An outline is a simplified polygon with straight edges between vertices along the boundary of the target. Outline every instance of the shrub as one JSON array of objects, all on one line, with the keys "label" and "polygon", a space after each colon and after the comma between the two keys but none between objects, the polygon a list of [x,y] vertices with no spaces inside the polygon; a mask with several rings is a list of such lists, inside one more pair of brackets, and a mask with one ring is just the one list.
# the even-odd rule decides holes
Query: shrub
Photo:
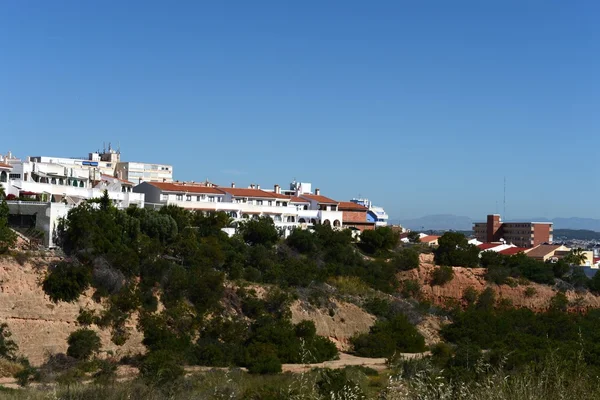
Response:
[{"label": "shrub", "polygon": [[348,400],[355,399],[366,399],[365,394],[359,385],[348,377],[346,369],[333,370],[329,369],[321,370],[321,374],[316,383],[317,388],[319,393],[323,398],[332,399]]},{"label": "shrub", "polygon": [[77,318],[77,322],[81,325],[90,325],[94,323],[97,317],[95,315],[95,311],[93,310],[88,310],[81,308],[80,309],[79,314]]},{"label": "shrub", "polygon": [[478,297],[478,293],[471,285],[464,290],[462,298],[468,305],[474,304]]},{"label": "shrub", "polygon": [[402,287],[401,292],[402,296],[408,298],[410,297],[415,298],[419,297],[421,291],[421,287],[420,283],[416,280],[406,280],[402,282]]},{"label": "shrub", "polygon": [[399,271],[405,271],[415,269],[419,267],[420,260],[419,257],[419,252],[413,248],[406,248],[401,250],[394,256],[393,261],[395,268]]},{"label": "shrub", "polygon": [[145,380],[150,384],[160,386],[173,382],[184,375],[185,371],[182,365],[181,358],[178,354],[168,350],[158,350],[156,351],[150,351],[143,360],[140,369],[140,373]]},{"label": "shrub", "polygon": [[9,360],[15,360],[15,352],[17,351],[18,347],[14,341],[10,339],[12,335],[8,328],[8,326],[6,323],[0,324],[0,356]]},{"label": "shrub", "polygon": [[435,269],[432,275],[432,279],[431,284],[434,285],[443,285],[448,282],[452,280],[454,276],[454,272],[452,267],[448,266],[440,266],[439,268]]},{"label": "shrub", "polygon": [[43,289],[53,302],[63,301],[68,302],[73,302],[77,300],[82,292],[89,287],[91,277],[89,269],[83,266],[77,265],[71,265],[63,262],[59,264],[47,275],[42,284]]},{"label": "shrub", "polygon": [[29,253],[21,251],[14,253],[14,257],[18,264],[22,266],[24,266],[27,261],[29,261],[30,257]]},{"label": "shrub", "polygon": [[373,230],[366,230],[361,233],[360,238],[359,247],[367,253],[374,254],[379,252],[392,250],[398,243],[399,237],[399,233],[394,231],[391,227],[379,227]]},{"label": "shrub", "polygon": [[529,298],[534,296],[537,294],[537,290],[533,287],[527,287],[524,292],[525,297]]},{"label": "shrub", "polygon": [[373,315],[380,318],[383,317],[388,317],[391,313],[392,308],[391,304],[388,300],[374,297],[364,302],[362,307],[368,312]]},{"label": "shrub", "polygon": [[369,292],[369,288],[359,277],[351,276],[339,276],[341,277],[330,278],[328,281],[331,285],[337,288],[340,294],[345,295],[365,295]]},{"label": "shrub", "polygon": [[95,331],[88,329],[79,329],[70,334],[67,341],[69,346],[67,350],[67,355],[80,360],[86,360],[101,349],[101,342],[99,337]]},{"label": "shrub", "polygon": [[491,310],[494,308],[496,295],[493,289],[488,287],[483,291],[480,294],[476,304],[476,308],[482,310]]},{"label": "shrub", "polygon": [[365,357],[390,357],[396,352],[421,352],[425,350],[425,343],[423,337],[404,315],[397,315],[388,321],[378,321],[370,329],[369,333],[358,335],[351,339],[356,354]]},{"label": "shrub", "polygon": [[281,372],[282,363],[278,357],[276,346],[270,343],[254,343],[247,348],[247,357],[246,366],[250,373],[261,374],[272,374]]}]

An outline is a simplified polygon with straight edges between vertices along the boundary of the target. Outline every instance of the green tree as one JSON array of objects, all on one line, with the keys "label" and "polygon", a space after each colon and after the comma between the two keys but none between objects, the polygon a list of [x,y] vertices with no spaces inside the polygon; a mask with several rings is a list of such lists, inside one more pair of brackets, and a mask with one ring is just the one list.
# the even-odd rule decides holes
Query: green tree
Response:
[{"label": "green tree", "polygon": [[8,223],[9,208],[6,202],[4,189],[0,186],[0,254],[7,252],[14,245],[16,241],[16,234],[9,228]]},{"label": "green tree", "polygon": [[454,272],[452,267],[443,265],[434,270],[432,274],[432,278],[431,283],[433,285],[443,285],[448,282],[452,280],[454,276]]},{"label": "green tree", "polygon": [[394,256],[392,261],[394,265],[398,271],[405,271],[417,268],[419,267],[420,261],[419,255],[418,251],[412,248],[406,248],[397,252]]},{"label": "green tree", "polygon": [[420,236],[419,232],[415,231],[410,231],[412,232],[409,232],[407,237],[410,243],[420,243]]},{"label": "green tree", "polygon": [[11,338],[11,333],[6,323],[2,323],[0,326],[0,357],[2,357],[11,360],[15,360],[15,354],[18,349],[18,347],[15,342]]},{"label": "green tree", "polygon": [[569,251],[569,253],[562,259],[568,264],[577,266],[584,265],[587,259],[585,251],[581,248],[576,248],[578,249],[573,249]]},{"label": "green tree", "polygon": [[42,288],[53,302],[63,301],[68,302],[73,302],[77,300],[82,292],[88,288],[91,280],[91,274],[89,268],[85,266],[69,264],[65,262],[61,262],[46,276],[42,283]]},{"label": "green tree", "polygon": [[79,329],[70,334],[67,341],[68,343],[67,355],[80,360],[86,360],[99,351],[101,347],[101,342],[99,337],[95,331],[88,329]]},{"label": "green tree", "polygon": [[363,251],[370,254],[374,254],[380,252],[392,250],[393,248],[397,246],[399,238],[399,233],[395,231],[390,227],[379,227],[373,230],[366,230],[361,233],[359,245]]},{"label": "green tree", "polygon": [[260,216],[262,217],[255,218],[242,222],[238,228],[238,232],[245,242],[251,245],[255,245],[272,246],[277,242],[279,235],[272,218],[268,216]]},{"label": "green tree", "polygon": [[439,265],[473,267],[479,266],[479,250],[476,245],[469,244],[467,239],[463,234],[456,232],[447,232],[439,238],[438,242],[439,246],[434,252],[435,258],[435,262]]}]

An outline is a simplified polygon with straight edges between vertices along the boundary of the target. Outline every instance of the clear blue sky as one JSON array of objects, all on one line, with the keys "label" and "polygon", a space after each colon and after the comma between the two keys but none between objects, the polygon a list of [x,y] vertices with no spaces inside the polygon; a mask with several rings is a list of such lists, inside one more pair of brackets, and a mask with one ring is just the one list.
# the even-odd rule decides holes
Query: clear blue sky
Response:
[{"label": "clear blue sky", "polygon": [[408,218],[445,212],[478,218],[501,207],[503,175],[508,180],[508,216],[551,217],[564,216],[599,217],[598,153],[600,137],[600,2],[596,1],[270,1],[7,1],[0,3],[0,152],[11,150],[18,156],[39,155],[79,156],[102,147],[103,141],[119,143],[125,160],[173,163],[177,180],[208,179],[221,184],[286,184],[293,178],[311,182],[328,196],[342,200],[361,194],[384,206],[394,218]]}]

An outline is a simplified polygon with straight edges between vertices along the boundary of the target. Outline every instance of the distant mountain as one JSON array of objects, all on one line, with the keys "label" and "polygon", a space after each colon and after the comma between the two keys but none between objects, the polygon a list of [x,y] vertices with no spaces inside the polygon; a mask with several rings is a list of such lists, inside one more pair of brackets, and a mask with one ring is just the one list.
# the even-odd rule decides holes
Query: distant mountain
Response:
[{"label": "distant mountain", "polygon": [[[436,215],[430,215],[419,218],[411,219],[401,219],[394,221],[411,230],[420,230],[424,231],[429,230],[472,230],[474,220],[468,217],[449,214],[440,214]],[[521,221],[548,222],[553,222],[555,229],[592,230],[590,231],[600,232],[600,219],[571,217],[572,218],[556,218],[552,219],[544,218],[529,218],[509,219],[508,221],[514,222]],[[484,216],[476,221],[485,222],[485,216]]]},{"label": "distant mountain", "polygon": [[431,215],[413,219],[400,219],[398,222],[404,227],[414,230],[471,230],[472,228],[473,221],[470,217],[459,216],[448,214],[440,214],[438,215]]}]

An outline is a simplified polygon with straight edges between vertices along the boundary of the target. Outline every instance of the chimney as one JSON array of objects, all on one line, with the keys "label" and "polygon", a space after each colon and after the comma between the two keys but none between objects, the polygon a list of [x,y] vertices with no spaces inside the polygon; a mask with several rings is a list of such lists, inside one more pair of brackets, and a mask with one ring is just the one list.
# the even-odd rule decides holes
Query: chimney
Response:
[{"label": "chimney", "polygon": [[257,184],[256,187],[259,191],[260,189],[260,185]]},{"label": "chimney", "polygon": [[253,189],[255,188],[255,186],[252,182],[252,184],[250,184],[250,188]]},{"label": "chimney", "polygon": [[281,189],[279,185],[277,184],[275,184],[274,187],[274,192],[278,194],[282,193],[281,192]]},{"label": "chimney", "polygon": [[232,182],[231,184],[231,188],[235,188],[235,182]]},{"label": "chimney", "polygon": [[315,195],[320,195],[320,190],[321,189],[317,188],[315,190]]}]

